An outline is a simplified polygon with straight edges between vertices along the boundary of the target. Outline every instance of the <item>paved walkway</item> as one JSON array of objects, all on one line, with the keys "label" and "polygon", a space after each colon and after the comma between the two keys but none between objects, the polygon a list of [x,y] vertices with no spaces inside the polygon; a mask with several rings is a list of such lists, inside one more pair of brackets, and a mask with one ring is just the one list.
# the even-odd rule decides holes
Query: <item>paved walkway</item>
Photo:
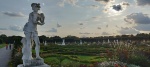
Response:
[{"label": "paved walkway", "polygon": [[8,62],[10,61],[11,57],[11,51],[13,50],[7,49],[6,51],[6,47],[2,47],[4,48],[0,48],[0,67],[8,67]]}]

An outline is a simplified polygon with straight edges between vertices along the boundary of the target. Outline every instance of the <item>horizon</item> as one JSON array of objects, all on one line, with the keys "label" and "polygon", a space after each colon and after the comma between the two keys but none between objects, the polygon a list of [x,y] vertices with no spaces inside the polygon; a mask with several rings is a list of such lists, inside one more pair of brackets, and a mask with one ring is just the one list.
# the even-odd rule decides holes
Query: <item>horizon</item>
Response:
[{"label": "horizon", "polygon": [[28,20],[29,14],[31,11],[32,13],[31,3],[40,3],[41,7],[41,13],[42,11],[45,15],[45,25],[41,26],[38,26],[38,36],[44,35],[47,37],[59,36],[62,37],[67,37],[68,35],[80,37],[80,38],[85,37],[95,37],[106,36],[127,35],[131,35],[131,34],[135,35],[141,33],[150,33],[150,7],[149,9],[150,4],[150,0],[99,0],[19,0],[21,1],[15,0],[12,1],[8,0],[1,0],[0,5],[1,10],[0,11],[0,24],[1,22],[0,29],[0,35],[3,34],[8,35],[6,36],[11,36],[15,35],[16,36],[20,36],[24,37],[23,27]]},{"label": "horizon", "polygon": [[[113,35],[101,36],[89,37],[80,37],[72,35],[68,35],[63,37],[59,36],[57,37],[63,38],[71,36],[71,37],[74,36],[72,37],[85,38],[89,38],[102,37],[114,37],[121,36],[121,37],[125,35],[126,36],[136,36],[140,34],[141,35],[150,35],[150,33],[139,33],[135,34],[134,35],[132,34],[127,34],[117,35]],[[8,37],[14,36],[18,36],[20,35],[14,35],[8,36],[5,34],[0,34],[0,37],[2,35],[6,35]],[[49,36],[43,35],[39,35],[41,36],[37,35],[39,36],[37,37],[44,36],[48,37]],[[52,36],[48,38],[54,37],[58,36],[56,35],[57,36]],[[19,36],[21,37],[23,37],[23,36]]]}]

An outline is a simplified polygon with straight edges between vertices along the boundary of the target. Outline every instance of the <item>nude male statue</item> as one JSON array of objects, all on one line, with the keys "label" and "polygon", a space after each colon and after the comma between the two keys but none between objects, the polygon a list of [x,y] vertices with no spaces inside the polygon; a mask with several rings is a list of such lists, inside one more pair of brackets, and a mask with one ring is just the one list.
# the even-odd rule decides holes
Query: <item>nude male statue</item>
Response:
[{"label": "nude male statue", "polygon": [[44,25],[45,24],[44,21],[45,18],[43,13],[38,13],[38,12],[40,9],[40,4],[38,3],[32,3],[31,5],[33,12],[30,13],[29,16],[28,22],[26,23],[23,29],[25,35],[25,39],[24,37],[21,42],[23,43],[22,54],[23,52],[23,58],[22,56],[23,64],[24,66],[29,65],[32,63],[30,62],[33,58],[32,57],[32,44],[31,43],[33,39],[36,45],[35,49],[36,53],[36,59],[41,59],[41,57],[39,55],[40,47],[40,43],[37,30],[37,25]]}]

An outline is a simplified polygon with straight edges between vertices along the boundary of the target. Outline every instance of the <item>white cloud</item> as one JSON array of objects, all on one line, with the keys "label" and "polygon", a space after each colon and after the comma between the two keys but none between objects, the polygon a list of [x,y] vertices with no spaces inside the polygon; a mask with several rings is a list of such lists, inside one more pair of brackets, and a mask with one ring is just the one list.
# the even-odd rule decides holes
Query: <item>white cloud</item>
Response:
[{"label": "white cloud", "polygon": [[105,4],[116,1],[114,0],[94,0],[97,2]]},{"label": "white cloud", "polygon": [[123,19],[129,24],[134,26],[131,26],[137,30],[142,31],[150,31],[150,18],[147,14],[139,13],[132,13],[132,14],[125,16],[127,17]]},{"label": "white cloud", "polygon": [[21,12],[15,13],[17,12],[3,12],[3,14],[11,17],[25,17],[25,15]]},{"label": "white cloud", "polygon": [[93,19],[91,20],[96,21],[100,21],[102,17],[100,16],[96,16],[91,18]]},{"label": "white cloud", "polygon": [[95,9],[97,9],[101,6],[95,5],[91,5],[90,8]]},{"label": "white cloud", "polygon": [[78,34],[83,34],[87,35],[92,34],[87,32],[81,33],[81,32]]},{"label": "white cloud", "polygon": [[139,31],[133,28],[125,27],[121,27],[121,30],[117,31],[121,34],[134,34],[141,33]]},{"label": "white cloud", "polygon": [[97,27],[97,29],[101,29],[101,27]]},{"label": "white cloud", "polygon": [[61,7],[65,7],[64,6],[66,3],[72,5],[72,6],[76,6],[76,3],[79,1],[77,0],[63,0],[57,4]]},{"label": "white cloud", "polygon": [[56,33],[58,31],[56,30],[58,29],[52,28],[48,31],[46,32],[52,32]]},{"label": "white cloud", "polygon": [[61,25],[57,23],[57,28],[63,27]]},{"label": "white cloud", "polygon": [[126,11],[127,6],[129,6],[129,3],[127,2],[122,2],[118,4],[114,4],[114,2],[111,2],[107,4],[106,5],[104,8],[104,12],[107,13],[112,16],[120,15],[125,9]]},{"label": "white cloud", "polygon": [[63,7],[64,7],[65,3],[64,5],[64,0],[63,1],[58,3],[58,6]]},{"label": "white cloud", "polygon": [[107,29],[109,25],[107,23],[106,27]]},{"label": "white cloud", "polygon": [[137,1],[137,5],[141,6],[150,5],[150,0],[135,0]]},{"label": "white cloud", "polygon": [[79,23],[79,25],[83,25],[83,23]]},{"label": "white cloud", "polygon": [[80,29],[85,29],[87,27],[80,27]]},{"label": "white cloud", "polygon": [[119,28],[117,25],[114,27]]},{"label": "white cloud", "polygon": [[102,32],[102,35],[110,35],[110,34],[106,32]]},{"label": "white cloud", "polygon": [[0,35],[1,34],[4,32],[0,31]]},{"label": "white cloud", "polygon": [[7,30],[7,28],[0,28],[0,30]]},{"label": "white cloud", "polygon": [[13,31],[17,31],[21,32],[22,31],[22,27],[17,25],[11,25],[10,24],[9,29]]},{"label": "white cloud", "polygon": [[123,19],[130,24],[134,23],[137,24],[150,24],[150,18],[147,14],[139,13],[132,13],[132,14],[125,16],[127,17]]},{"label": "white cloud", "polygon": [[45,6],[45,3],[42,3],[43,6]]},{"label": "white cloud", "polygon": [[140,31],[150,31],[150,24],[139,24],[141,25],[134,26],[134,28]]}]

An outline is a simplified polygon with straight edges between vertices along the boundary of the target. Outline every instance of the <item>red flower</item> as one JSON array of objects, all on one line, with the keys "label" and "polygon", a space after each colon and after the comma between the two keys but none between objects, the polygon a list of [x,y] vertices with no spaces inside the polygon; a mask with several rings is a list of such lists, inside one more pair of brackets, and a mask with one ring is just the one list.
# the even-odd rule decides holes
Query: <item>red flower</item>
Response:
[{"label": "red flower", "polygon": [[115,64],[114,67],[121,67],[117,64]]}]

